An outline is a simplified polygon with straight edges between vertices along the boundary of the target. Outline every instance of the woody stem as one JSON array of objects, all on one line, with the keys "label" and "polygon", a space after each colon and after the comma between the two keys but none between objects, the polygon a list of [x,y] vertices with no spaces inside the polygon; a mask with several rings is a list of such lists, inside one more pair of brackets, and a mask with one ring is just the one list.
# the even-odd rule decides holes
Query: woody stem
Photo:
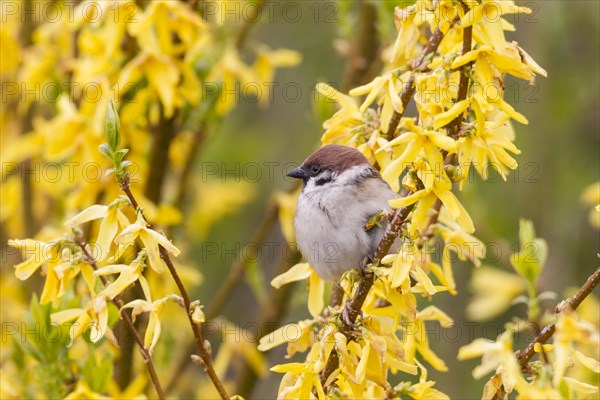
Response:
[{"label": "woody stem", "polygon": [[[135,327],[133,322],[128,314],[120,312],[120,316],[125,322],[128,329],[131,333],[139,347],[143,359],[159,399],[165,399],[165,394],[158,378],[151,354],[149,352],[144,345],[144,341]],[[97,262],[93,256],[89,251],[86,244],[82,238],[77,238],[77,244],[81,249],[86,261],[95,271],[98,270]],[[124,306],[121,300],[118,296],[111,300],[119,310]],[[109,286],[109,281],[104,276],[100,276],[100,279],[105,287]]]}]

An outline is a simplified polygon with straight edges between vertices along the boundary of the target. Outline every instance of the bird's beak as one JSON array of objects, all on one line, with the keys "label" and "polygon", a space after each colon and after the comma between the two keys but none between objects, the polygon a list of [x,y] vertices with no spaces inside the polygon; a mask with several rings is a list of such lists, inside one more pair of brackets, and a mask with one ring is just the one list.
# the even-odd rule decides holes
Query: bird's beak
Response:
[{"label": "bird's beak", "polygon": [[302,166],[301,166],[292,170],[285,175],[292,178],[302,179],[306,179],[308,176]]}]

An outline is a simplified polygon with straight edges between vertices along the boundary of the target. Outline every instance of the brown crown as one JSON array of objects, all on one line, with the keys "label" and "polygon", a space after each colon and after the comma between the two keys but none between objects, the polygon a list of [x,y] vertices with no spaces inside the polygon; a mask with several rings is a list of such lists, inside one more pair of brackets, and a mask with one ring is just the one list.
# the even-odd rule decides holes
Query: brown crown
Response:
[{"label": "brown crown", "polygon": [[304,161],[303,166],[310,168],[311,165],[316,164],[320,165],[321,169],[327,169],[339,174],[352,167],[366,164],[369,165],[367,158],[357,150],[353,148],[340,145],[332,144],[320,148],[313,153]]}]

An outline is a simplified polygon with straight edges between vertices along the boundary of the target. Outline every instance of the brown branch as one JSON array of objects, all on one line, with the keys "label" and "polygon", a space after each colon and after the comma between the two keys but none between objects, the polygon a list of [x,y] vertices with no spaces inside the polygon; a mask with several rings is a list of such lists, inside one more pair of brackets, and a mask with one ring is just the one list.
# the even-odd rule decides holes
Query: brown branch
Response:
[{"label": "brown branch", "polygon": [[[121,311],[123,304],[119,296],[118,296],[111,300],[120,311],[120,315],[125,322],[127,327],[138,345],[143,359],[148,371],[152,382],[160,399],[165,399],[165,394],[158,378],[151,354],[149,352],[144,346],[144,342],[129,315]],[[77,245],[81,248],[85,261],[96,271],[99,269],[96,261],[92,254],[88,250],[84,241],[80,236],[76,240]],[[109,286],[110,283],[105,276],[99,276],[100,279],[105,287]]]},{"label": "brown branch", "polygon": [[[467,65],[463,66],[461,70],[457,98],[456,102],[464,101],[467,97],[470,81],[467,70],[471,68],[472,63],[468,63]],[[463,119],[463,112],[447,125],[448,136],[457,139]],[[472,25],[463,29],[463,41],[461,54],[464,55],[471,51],[472,47]],[[468,8],[465,3],[461,1],[460,3],[465,13],[468,12]]]},{"label": "brown branch", "polygon": [[193,186],[189,184],[190,177],[194,167],[200,146],[203,143],[206,136],[207,125],[205,121],[202,121],[194,132],[192,142],[187,155],[186,160],[179,179],[178,186],[179,188],[175,204],[178,209],[182,209],[185,202],[188,189]]},{"label": "brown branch", "polygon": [[248,245],[245,246],[240,253],[241,259],[232,265],[230,272],[227,276],[225,281],[214,296],[210,304],[207,308],[205,314],[208,321],[218,316],[224,305],[230,298],[233,291],[243,276],[248,264],[251,253],[246,250],[249,245],[258,246],[263,243],[277,220],[278,210],[278,205],[273,201],[267,208],[265,215],[259,225]]},{"label": "brown branch", "polygon": [[[277,328],[278,324],[286,313],[293,294],[298,285],[290,284],[278,289],[271,287],[267,297],[262,305],[259,316],[257,326],[261,329],[260,336],[267,335]],[[258,378],[258,376],[246,361],[237,386],[236,393],[244,398],[250,399]],[[276,269],[275,276],[279,275],[287,271],[291,267],[301,260],[301,255],[298,250],[294,249],[291,255],[286,252],[284,252]],[[256,336],[254,344],[257,344],[259,337]]]},{"label": "brown branch", "polygon": [[168,118],[164,115],[165,109],[161,106],[160,120],[154,132],[154,139],[152,147],[152,151],[150,157],[150,168],[146,182],[146,186],[144,190],[144,196],[157,205],[162,201],[162,189],[168,169],[169,159],[169,148],[177,130],[175,121],[177,113]]},{"label": "brown branch", "polygon": [[[33,210],[33,202],[34,196],[32,184],[32,174],[29,172],[32,170],[31,159],[27,159],[20,163],[22,184],[22,205],[24,232],[27,237],[33,237],[37,231],[37,225]],[[31,46],[33,42],[33,33],[36,27],[34,19],[35,11],[30,9],[36,5],[27,2],[22,4],[25,8],[22,15],[24,19],[20,32],[20,39],[23,49]],[[22,123],[20,135],[25,135],[34,128],[32,124],[37,103],[32,102],[21,120]]]},{"label": "brown branch", "polygon": [[[220,312],[243,277],[248,261],[244,247],[241,253],[243,260],[236,262],[232,265],[224,283],[219,288],[205,312],[205,317],[207,321],[214,319]],[[176,201],[176,206],[181,209],[184,205],[189,185],[188,181],[196,161],[198,151],[206,136],[207,125],[203,120],[199,127],[194,133],[193,141],[179,180],[179,189]],[[277,220],[277,204],[271,203],[268,207],[264,217],[252,237],[250,243],[256,245],[262,244]],[[237,35],[236,44],[237,49],[241,50],[245,44],[253,24],[257,20],[258,14],[264,5],[265,0],[257,2],[255,12],[246,19]],[[190,363],[189,357],[183,356],[176,364],[175,372],[167,386],[167,393],[172,391]],[[182,354],[190,353],[197,345],[193,342],[186,346],[191,349]],[[294,185],[289,191],[294,191],[298,185]]]},{"label": "brown branch", "polygon": [[390,120],[386,134],[386,138],[390,141],[395,137],[396,130],[405,111],[408,105],[414,94],[416,89],[414,84],[415,80],[415,76],[413,72],[409,78],[405,85],[401,94],[402,112],[394,112]]},{"label": "brown branch", "polygon": [[[392,140],[394,137],[398,126],[411,99],[412,99],[416,89],[414,84],[415,80],[415,71],[421,72],[425,70],[427,66],[426,60],[428,56],[432,54],[436,51],[444,37],[444,35],[438,26],[429,39],[427,44],[424,49],[419,58],[415,63],[413,67],[413,72],[405,84],[401,94],[402,108],[402,112],[394,112],[390,120],[386,134],[387,140]],[[456,18],[452,23],[453,24],[457,23],[460,19]]]},{"label": "brown branch", "polygon": [[238,34],[236,41],[236,47],[239,51],[243,47],[247,39],[249,33],[252,27],[257,20],[258,16],[262,9],[265,3],[265,0],[260,0],[255,3],[255,7],[251,9],[252,13],[247,16]]},{"label": "brown branch", "polygon": [[[583,286],[578,290],[574,296],[560,303],[555,310],[555,314],[558,315],[567,307],[575,311],[578,307],[600,282],[600,267],[598,267],[594,273],[589,277]],[[535,353],[534,348],[536,343],[544,344],[551,338],[555,331],[555,324],[553,323],[543,328],[533,341],[523,350],[518,353],[518,360],[521,366],[525,366]]]},{"label": "brown branch", "polygon": [[[345,318],[342,318],[342,325],[339,331],[346,336],[349,340],[353,340],[352,332],[354,323],[360,313],[365,300],[374,282],[374,273],[364,268],[362,277],[352,299],[347,301],[345,305],[349,321]],[[414,204],[396,211],[392,220],[389,224],[381,241],[375,253],[371,258],[371,262],[378,263],[388,252],[398,235],[409,214],[414,206]],[[331,354],[320,376],[321,382],[323,386],[329,377],[339,366],[339,357],[335,349]]]},{"label": "brown branch", "polygon": [[[464,101],[467,98],[470,81],[469,77],[466,71],[470,64],[467,64],[461,71],[456,102]],[[447,125],[447,135],[455,139],[458,137],[463,118],[462,115],[459,115]],[[471,51],[472,47],[472,25],[463,30],[463,44],[461,53],[463,55]],[[437,222],[442,203],[439,199],[437,199],[433,208],[435,212],[427,225],[430,227]],[[456,162],[456,154],[448,155],[446,151],[442,151],[442,155],[444,159],[444,165],[454,165]],[[426,232],[425,239],[431,239],[433,236],[433,231]],[[464,3],[460,3],[465,7]]]},{"label": "brown branch", "polygon": [[[229,397],[222,383],[216,373],[213,366],[211,353],[206,344],[199,324],[196,324],[193,320],[192,315],[191,302],[187,291],[180,278],[176,269],[173,264],[168,252],[164,247],[159,246],[160,254],[177,286],[184,303],[188,320],[192,329],[197,347],[199,351],[203,366],[206,372],[220,396],[224,400],[228,400]],[[128,177],[126,177],[120,184],[123,191],[127,196],[134,209],[138,212],[140,211],[139,206],[129,187]],[[152,229],[152,225],[146,220],[147,225]]]},{"label": "brown branch", "polygon": [[[364,302],[374,282],[374,273],[365,269],[355,292],[354,297],[345,304],[345,311],[349,320],[342,318],[342,325],[340,330],[349,340],[353,339],[352,332],[354,323],[360,314]],[[372,260],[376,263],[387,254],[414,205],[412,204],[396,212],[383,237]],[[413,72],[404,87],[401,96],[403,108],[401,113],[395,112],[391,118],[386,136],[391,141],[406,108],[413,97],[416,89],[414,83],[416,74]],[[436,52],[444,36],[438,25],[419,58],[413,66],[413,71],[424,71],[428,63],[424,63],[428,56]],[[339,356],[334,348],[325,367],[321,372],[320,381],[324,385],[329,377],[339,366]],[[458,96],[466,98],[469,80],[463,69],[461,77]],[[472,39],[471,28],[467,28],[469,32],[465,32],[463,40],[463,53],[470,51]],[[441,201],[436,206],[438,212],[431,218],[430,223],[435,223],[441,207]],[[448,157],[447,161],[454,163],[454,157]],[[456,23],[460,20],[456,18],[452,24]],[[461,117],[458,121],[460,127]]]},{"label": "brown branch", "polygon": [[355,87],[367,83],[372,79],[379,67],[378,57],[380,52],[380,40],[377,28],[377,10],[375,6],[368,1],[361,0],[357,28],[354,32],[354,42],[349,50],[341,87],[342,92],[346,92]]},{"label": "brown branch", "polygon": [[[235,289],[244,275],[245,270],[248,264],[248,258],[247,245],[239,254],[240,260],[233,263],[230,269],[230,271],[205,310],[205,318],[209,322],[219,315],[223,307],[231,297],[231,294]],[[268,207],[264,217],[263,218],[249,243],[258,246],[262,244],[271,230],[277,219],[277,212],[278,208],[275,203],[271,203]],[[186,368],[190,365],[190,361],[186,354],[194,350],[196,344],[192,342],[185,346],[190,350],[183,352],[184,356],[181,357],[176,364],[175,371],[166,387],[167,394],[171,392],[181,377]]]},{"label": "brown branch", "polygon": [[343,299],[344,295],[344,291],[342,287],[339,283],[334,283],[332,287],[332,292],[330,298],[329,306],[332,307],[337,307],[342,304]]}]

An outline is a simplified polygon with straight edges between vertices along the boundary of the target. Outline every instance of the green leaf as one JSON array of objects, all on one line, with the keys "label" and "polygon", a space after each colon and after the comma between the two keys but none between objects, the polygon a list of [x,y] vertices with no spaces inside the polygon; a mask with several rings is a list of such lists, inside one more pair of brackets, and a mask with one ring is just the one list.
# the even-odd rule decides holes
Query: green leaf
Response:
[{"label": "green leaf", "polygon": [[118,322],[119,318],[119,309],[111,302],[107,304],[108,312],[108,327],[112,327]]},{"label": "green leaf", "polygon": [[364,229],[368,231],[372,229],[376,226],[381,227],[381,222],[385,220],[386,220],[386,216],[385,212],[380,212],[371,216],[367,221],[364,227]]},{"label": "green leaf", "polygon": [[519,238],[521,245],[531,242],[535,239],[535,230],[532,221],[524,219],[520,219],[519,224]]},{"label": "green leaf", "polygon": [[511,305],[524,304],[528,304],[529,302],[529,298],[525,295],[521,295],[512,300]]},{"label": "green leaf", "polygon": [[117,164],[121,163],[124,157],[128,152],[130,150],[126,149],[121,149],[114,152],[113,157],[114,163]]},{"label": "green leaf", "polygon": [[131,165],[132,165],[132,162],[130,161],[122,161],[120,164],[121,171],[122,170],[124,170]]},{"label": "green leaf", "polygon": [[550,291],[545,291],[538,295],[537,300],[541,302],[541,301],[550,300],[557,300],[559,297],[557,293]]},{"label": "green leaf", "polygon": [[82,369],[82,375],[87,383],[94,392],[101,393],[106,392],[109,383],[113,373],[113,362],[112,355],[109,353],[105,354],[101,361],[97,363],[96,354],[94,346],[90,346],[89,355]]},{"label": "green leaf", "polygon": [[107,158],[112,161],[113,161],[113,152],[110,148],[106,143],[102,143],[98,148],[99,151]]},{"label": "green leaf", "polygon": [[520,239],[520,251],[512,255],[510,259],[511,264],[515,270],[533,286],[535,287],[538,278],[545,264],[547,257],[548,247],[546,241],[540,238],[535,238],[535,231],[532,222],[521,218],[520,223],[519,237]]}]

